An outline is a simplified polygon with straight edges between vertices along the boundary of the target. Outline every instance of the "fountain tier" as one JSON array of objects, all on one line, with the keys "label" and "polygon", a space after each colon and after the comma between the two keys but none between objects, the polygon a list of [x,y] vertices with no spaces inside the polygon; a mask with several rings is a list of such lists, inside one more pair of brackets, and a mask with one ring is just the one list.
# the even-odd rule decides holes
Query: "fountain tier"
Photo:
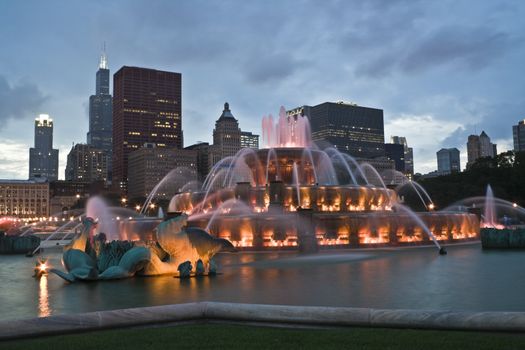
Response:
[{"label": "fountain tier", "polygon": [[436,241],[447,242],[477,238],[479,234],[479,221],[476,215],[457,212],[428,212],[414,214],[399,203],[396,192],[390,189],[369,184],[356,163],[342,163],[340,154],[334,153],[331,158],[327,152],[305,148],[290,147],[243,151],[212,171],[201,191],[180,193],[174,196],[170,204],[170,210],[190,214],[190,224],[207,229],[212,235],[230,240],[235,246],[258,250],[276,247],[299,247],[305,235],[310,234],[320,246],[362,247],[373,245],[406,245],[431,243],[430,239],[433,235]]}]

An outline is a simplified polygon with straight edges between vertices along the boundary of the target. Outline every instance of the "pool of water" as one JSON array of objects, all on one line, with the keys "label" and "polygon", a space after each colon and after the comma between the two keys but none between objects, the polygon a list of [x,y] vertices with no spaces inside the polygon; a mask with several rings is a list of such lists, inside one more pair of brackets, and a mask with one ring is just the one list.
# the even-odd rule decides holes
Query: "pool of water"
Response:
[{"label": "pool of water", "polygon": [[[67,283],[53,274],[38,280],[31,277],[36,259],[22,256],[0,256],[0,319],[14,319],[61,314],[200,301],[218,301],[229,302],[358,307],[490,311],[525,311],[525,251],[483,251],[479,244],[448,247],[448,256],[439,256],[435,247],[394,250],[335,251],[303,256],[293,253],[254,253],[220,254],[216,257],[221,272],[219,276],[194,278],[183,280],[169,276],[155,277],[140,277],[115,281]],[[60,266],[61,252],[44,254],[54,266]]]}]

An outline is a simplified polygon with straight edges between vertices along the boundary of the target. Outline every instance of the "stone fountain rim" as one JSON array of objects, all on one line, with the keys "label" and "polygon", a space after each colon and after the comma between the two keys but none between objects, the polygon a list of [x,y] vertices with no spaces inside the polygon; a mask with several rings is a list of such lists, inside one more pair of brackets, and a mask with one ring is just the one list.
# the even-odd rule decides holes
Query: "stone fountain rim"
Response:
[{"label": "stone fountain rim", "polygon": [[392,309],[355,308],[351,307],[296,306],[284,305],[228,303],[204,301],[199,302],[92,312],[86,313],[57,315],[48,317],[0,321],[0,340],[57,335],[141,326],[169,324],[184,322],[220,321],[234,323],[239,322],[280,326],[355,327],[449,330],[515,332],[525,332],[525,312],[489,311],[474,312],[466,311],[437,310]]}]

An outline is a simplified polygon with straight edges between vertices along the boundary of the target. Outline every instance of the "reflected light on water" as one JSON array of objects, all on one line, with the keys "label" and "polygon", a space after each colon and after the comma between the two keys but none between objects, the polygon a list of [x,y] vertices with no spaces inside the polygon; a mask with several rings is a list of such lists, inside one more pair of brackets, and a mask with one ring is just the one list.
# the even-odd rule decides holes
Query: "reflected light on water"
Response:
[{"label": "reflected light on water", "polygon": [[51,312],[51,309],[49,305],[48,284],[47,275],[43,274],[45,275],[42,275],[39,281],[39,304],[38,311],[39,317],[45,317],[50,316]]}]

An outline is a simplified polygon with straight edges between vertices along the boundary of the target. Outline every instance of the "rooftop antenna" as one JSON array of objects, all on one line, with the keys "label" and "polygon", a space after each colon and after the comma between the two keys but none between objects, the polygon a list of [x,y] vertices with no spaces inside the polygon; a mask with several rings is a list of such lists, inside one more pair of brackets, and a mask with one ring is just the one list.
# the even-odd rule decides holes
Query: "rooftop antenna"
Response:
[{"label": "rooftop antenna", "polygon": [[106,52],[106,44],[104,40],[103,44],[102,51],[100,58],[99,68],[102,69],[108,69],[108,62]]}]

